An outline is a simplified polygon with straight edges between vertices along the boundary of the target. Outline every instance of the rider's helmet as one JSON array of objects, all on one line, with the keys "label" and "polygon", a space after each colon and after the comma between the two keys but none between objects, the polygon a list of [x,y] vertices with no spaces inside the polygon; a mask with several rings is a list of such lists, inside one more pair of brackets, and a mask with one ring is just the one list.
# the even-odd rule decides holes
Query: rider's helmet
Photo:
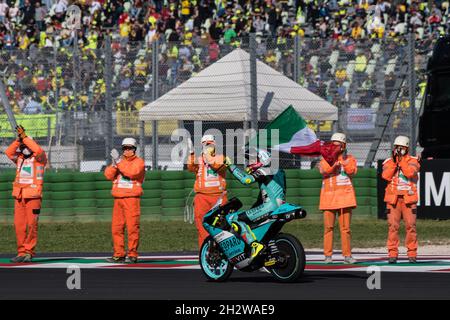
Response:
[{"label": "rider's helmet", "polygon": [[271,155],[269,151],[263,149],[257,148],[254,148],[246,150],[246,156],[248,157],[249,163],[246,168],[245,171],[250,174],[256,173],[255,172],[259,169],[265,167],[269,167],[271,162]]}]

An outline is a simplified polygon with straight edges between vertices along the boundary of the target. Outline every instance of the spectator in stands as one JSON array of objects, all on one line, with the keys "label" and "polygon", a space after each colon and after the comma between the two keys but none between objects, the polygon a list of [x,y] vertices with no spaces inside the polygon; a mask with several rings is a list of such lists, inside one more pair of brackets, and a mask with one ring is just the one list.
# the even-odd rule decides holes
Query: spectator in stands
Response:
[{"label": "spectator in stands", "polygon": [[358,86],[365,78],[365,73],[367,66],[367,58],[364,52],[361,51],[357,56],[355,62],[355,66],[354,70],[355,74],[354,73],[355,81],[356,79]]},{"label": "spectator in stands", "polygon": [[356,43],[354,39],[350,37],[346,34],[345,33],[342,37],[341,44],[341,49],[345,55],[349,60],[353,60],[355,57],[355,53]]},{"label": "spectator in stands", "polygon": [[35,14],[35,8],[33,4],[32,6],[29,0],[25,0],[24,5],[20,10],[21,11],[22,19],[22,23],[25,25],[29,24],[30,22],[34,22]]},{"label": "spectator in stands", "polygon": [[[137,47],[149,52],[152,41],[158,38],[162,45],[161,49],[167,54],[167,64],[171,71],[168,80],[177,78],[177,74],[184,62],[183,56],[188,57],[196,72],[239,46],[249,46],[244,37],[258,28],[258,57],[263,58],[270,49],[276,57],[276,64],[270,58],[272,66],[288,75],[292,73],[289,63],[294,61],[291,36],[299,35],[307,38],[301,42],[303,53],[321,56],[315,70],[326,84],[329,80],[327,71],[329,59],[322,59],[322,53],[326,57],[333,50],[339,50],[338,62],[356,60],[355,49],[365,46],[364,41],[370,38],[385,37],[382,52],[385,66],[393,57],[404,55],[402,47],[408,27],[406,17],[411,16],[410,22],[420,40],[418,47],[423,54],[432,48],[434,39],[447,28],[448,2],[436,2],[429,10],[426,2],[402,2],[397,5],[391,5],[386,1],[354,1],[309,3],[284,1],[277,3],[266,3],[262,6],[240,3],[236,0],[231,0],[227,3],[208,1],[193,2],[188,0],[180,2],[144,1],[101,0],[97,1],[77,2],[82,12],[82,26],[78,33],[79,48],[84,58],[93,59],[100,57],[95,50],[103,48],[104,34],[103,27],[112,27],[113,46],[121,51],[122,59],[134,61]],[[69,84],[74,55],[70,55],[75,37],[66,27],[67,0],[43,1],[17,1],[14,6],[9,2],[0,0],[0,48],[11,50],[21,49],[20,58],[39,56],[51,61],[47,65],[53,64],[53,54],[39,52],[43,48],[57,48],[58,63],[65,71],[60,78]],[[93,65],[85,78],[82,90],[93,96],[92,88],[98,77],[102,77],[105,65]],[[359,74],[355,67],[353,80],[359,85],[364,81],[365,71]],[[303,70],[299,73],[308,82],[315,81],[313,72]],[[171,41],[181,41],[186,48],[182,54],[178,55],[179,44],[167,44]],[[120,87],[120,67],[114,74],[116,88]],[[135,87],[142,78],[132,76],[130,86]],[[339,72],[345,73],[345,82],[353,79],[346,74],[347,62]],[[27,95],[38,89],[29,85]],[[276,36],[275,44],[266,36]],[[14,65],[15,59],[8,59],[7,64]],[[337,80],[341,79],[337,74],[338,66],[334,72]],[[115,40],[116,35],[121,38],[122,42]],[[366,63],[372,58],[366,55]],[[7,14],[2,16],[7,5]],[[197,49],[201,54],[192,54]],[[12,89],[16,91],[17,82]],[[63,54],[61,49],[68,49]],[[54,82],[54,75],[49,80]],[[144,36],[145,43],[141,42]]]},{"label": "spectator in stands", "polygon": [[179,74],[180,81],[183,82],[188,79],[189,79],[194,69],[194,67],[191,61],[186,57],[184,57],[178,74]]},{"label": "spectator in stands", "polygon": [[237,35],[235,31],[233,26],[229,24],[227,24],[225,28],[224,36],[224,43],[226,44],[230,44],[233,38],[237,37]]},{"label": "spectator in stands", "polygon": [[321,76],[317,75],[312,80],[308,82],[308,84],[307,89],[313,93],[318,95],[319,93],[319,81],[320,77]]},{"label": "spectator in stands", "polygon": [[327,100],[327,86],[321,77],[319,75],[318,79],[317,94],[322,98],[326,100]]},{"label": "spectator in stands", "polygon": [[363,92],[363,95],[361,95],[361,103],[359,103],[360,106],[364,108],[365,107],[370,108],[374,100],[377,96],[377,92],[374,88],[375,85],[372,77],[370,76],[362,83],[361,88]]},{"label": "spectator in stands", "polygon": [[216,41],[215,41],[211,39],[208,49],[209,53],[209,62],[212,63],[218,60],[220,52],[220,48]]},{"label": "spectator in stands", "polygon": [[6,21],[6,17],[8,13],[9,7],[7,0],[1,0],[0,3],[0,24],[4,24]]},{"label": "spectator in stands", "polygon": [[265,60],[264,60],[266,64],[267,64],[273,68],[276,68],[277,59],[275,54],[273,50],[268,50],[266,54]]},{"label": "spectator in stands", "polygon": [[421,12],[415,12],[413,16],[412,16],[410,20],[410,24],[414,27],[419,27],[423,25],[422,17],[420,13]]},{"label": "spectator in stands", "polygon": [[47,14],[47,8],[39,2],[36,2],[35,5],[35,20],[39,31],[44,31],[45,29],[45,18]]},{"label": "spectator in stands", "polygon": [[438,26],[440,23],[442,19],[442,12],[437,8],[435,3],[433,3],[429,18],[428,17],[429,29],[430,33],[434,31]]},{"label": "spectator in stands", "polygon": [[363,37],[364,35],[364,31],[362,27],[361,27],[357,21],[356,21],[352,24],[351,33],[351,37],[354,39],[359,39]]},{"label": "spectator in stands", "polygon": [[189,46],[184,45],[182,46],[181,46],[178,52],[178,59],[182,59],[187,58],[185,59],[190,59],[191,55],[191,51]]},{"label": "spectator in stands", "polygon": [[318,32],[319,30],[319,37],[323,38],[327,38],[328,34],[328,24],[326,20],[322,18],[320,18],[320,21],[318,25],[317,26]]},{"label": "spectator in stands", "polygon": [[265,23],[262,19],[260,15],[259,14],[253,22],[253,27],[255,32],[263,32],[265,29]]},{"label": "spectator in stands", "polygon": [[385,88],[385,97],[386,99],[390,99],[390,97],[394,89],[395,83],[396,82],[395,77],[393,72],[391,72],[387,75],[386,75],[384,84]]},{"label": "spectator in stands", "polygon": [[58,0],[54,8],[54,12],[56,16],[57,19],[62,21],[64,15],[67,9],[67,1],[65,0]]},{"label": "spectator in stands", "polygon": [[330,75],[329,72],[331,70],[332,66],[329,61],[328,57],[326,53],[324,53],[321,55],[320,64],[320,77],[325,81],[329,80]]},{"label": "spectator in stands", "polygon": [[273,6],[269,11],[268,15],[268,19],[267,22],[269,26],[269,31],[272,36],[275,36],[277,28],[281,25],[281,9],[278,7]]},{"label": "spectator in stands", "polygon": [[339,81],[333,80],[331,81],[329,92],[335,94],[335,100],[338,101],[342,101],[345,99],[347,91],[347,89],[344,85],[344,81],[342,80],[337,80]]},{"label": "spectator in stands", "polygon": [[339,82],[343,82],[347,80],[347,75],[346,68],[342,65],[341,65],[336,68],[335,76],[337,81]]}]

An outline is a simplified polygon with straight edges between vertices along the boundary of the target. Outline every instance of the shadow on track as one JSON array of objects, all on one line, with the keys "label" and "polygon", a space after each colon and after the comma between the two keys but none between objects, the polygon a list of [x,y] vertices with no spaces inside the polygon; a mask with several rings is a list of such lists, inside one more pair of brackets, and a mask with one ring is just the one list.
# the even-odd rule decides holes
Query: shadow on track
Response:
[{"label": "shadow on track", "polygon": [[[332,279],[337,279],[341,280],[350,279],[357,279],[366,280],[368,276],[361,272],[361,275],[354,273],[350,274],[342,272],[331,273],[324,273],[320,275],[312,274],[305,272],[303,276],[292,284],[313,283],[319,281],[326,281]],[[247,275],[243,276],[236,272],[226,281],[232,283],[269,283],[285,285],[289,285],[289,283],[282,283],[278,281],[270,275],[256,272],[252,274],[252,276]]]}]

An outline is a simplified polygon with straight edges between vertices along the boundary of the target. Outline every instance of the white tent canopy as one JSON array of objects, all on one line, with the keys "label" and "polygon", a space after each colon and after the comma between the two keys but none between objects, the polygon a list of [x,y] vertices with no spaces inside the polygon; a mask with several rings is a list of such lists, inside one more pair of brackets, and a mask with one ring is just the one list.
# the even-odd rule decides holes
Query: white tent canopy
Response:
[{"label": "white tent canopy", "polygon": [[[140,110],[140,120],[146,121],[155,120],[190,120],[213,121],[239,121],[250,120],[251,91],[250,84],[250,63],[249,54],[240,48],[235,50],[153,102],[148,104]],[[337,108],[325,100],[307,90],[272,68],[258,60],[257,65],[257,84],[258,114],[259,120],[272,120],[285,109],[288,105],[292,105],[305,120],[337,120],[338,113]]]}]

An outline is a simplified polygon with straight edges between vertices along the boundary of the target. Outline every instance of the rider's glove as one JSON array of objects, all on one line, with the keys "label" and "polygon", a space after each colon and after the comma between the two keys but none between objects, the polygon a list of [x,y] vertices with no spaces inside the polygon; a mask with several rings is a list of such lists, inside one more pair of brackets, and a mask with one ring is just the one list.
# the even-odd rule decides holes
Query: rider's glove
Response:
[{"label": "rider's glove", "polygon": [[26,135],[24,127],[21,125],[18,126],[16,126],[16,130],[18,137],[21,141],[28,136]]},{"label": "rider's glove", "polygon": [[119,163],[120,161],[120,157],[119,153],[116,149],[112,149],[110,154],[111,156],[113,165],[115,165]]}]

